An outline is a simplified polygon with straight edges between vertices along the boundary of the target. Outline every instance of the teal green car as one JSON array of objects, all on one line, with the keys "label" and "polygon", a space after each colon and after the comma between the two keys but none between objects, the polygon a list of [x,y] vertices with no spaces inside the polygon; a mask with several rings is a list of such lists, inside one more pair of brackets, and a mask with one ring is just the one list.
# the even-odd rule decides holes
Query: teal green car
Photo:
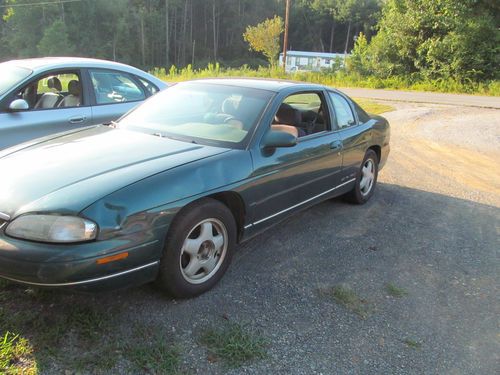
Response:
[{"label": "teal green car", "polygon": [[278,81],[242,79],[218,79],[180,83],[151,98],[115,123],[84,128],[42,138],[0,151],[0,277],[16,282],[43,287],[58,287],[91,291],[120,288],[153,282],[177,298],[195,296],[212,288],[228,268],[235,247],[294,213],[326,199],[342,195],[359,204],[366,203],[374,193],[378,173],[388,158],[390,132],[388,123],[384,118],[367,114],[353,101],[338,91],[324,86]]}]

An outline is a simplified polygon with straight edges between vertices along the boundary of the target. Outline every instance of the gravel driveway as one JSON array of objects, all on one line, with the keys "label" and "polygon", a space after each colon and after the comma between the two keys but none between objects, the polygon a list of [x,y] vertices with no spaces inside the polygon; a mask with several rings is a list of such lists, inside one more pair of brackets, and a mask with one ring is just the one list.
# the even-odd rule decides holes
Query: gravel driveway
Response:
[{"label": "gravel driveway", "polygon": [[[141,300],[140,314],[163,324],[171,325],[192,350],[186,360],[201,373],[223,373],[217,364],[210,364],[192,339],[192,332],[226,316],[234,321],[247,323],[270,339],[270,358],[230,372],[234,374],[491,374],[500,372],[499,317],[500,177],[496,163],[500,156],[500,112],[496,110],[408,104],[394,104],[398,110],[386,115],[392,125],[392,154],[380,177],[377,193],[367,205],[360,207],[346,204],[339,200],[322,203],[284,222],[274,229],[241,247],[228,274],[214,291],[194,300],[173,303],[137,292],[132,298]],[[355,291],[368,305],[369,315],[364,319],[319,292],[337,285],[344,285]],[[389,282],[407,291],[408,295],[401,298],[391,297],[384,288]]]},{"label": "gravel driveway", "polygon": [[[396,111],[386,114],[392,125],[391,152],[388,163],[380,175],[377,190],[371,201],[364,206],[353,206],[338,200],[325,202],[294,216],[239,248],[227,274],[215,289],[195,299],[178,301],[167,298],[149,286],[97,296],[62,295],[48,307],[56,315],[63,304],[79,304],[90,300],[113,311],[113,318],[121,327],[117,340],[149,340],[127,328],[138,323],[154,331],[164,332],[165,338],[179,347],[183,371],[193,374],[490,374],[500,373],[500,305],[499,294],[500,176],[497,161],[500,157],[500,110],[419,104],[395,103]],[[267,357],[235,369],[228,369],[209,355],[199,339],[201,333],[208,328],[224,326],[228,321],[240,324],[267,340]],[[352,291],[361,310],[339,303],[333,292],[337,286]],[[53,362],[45,373],[63,373],[69,368]],[[120,360],[109,373],[127,373],[125,363]],[[82,352],[74,351],[74,357],[83,356]],[[67,350],[72,351],[70,336]],[[401,292],[395,294],[388,286]]]}]

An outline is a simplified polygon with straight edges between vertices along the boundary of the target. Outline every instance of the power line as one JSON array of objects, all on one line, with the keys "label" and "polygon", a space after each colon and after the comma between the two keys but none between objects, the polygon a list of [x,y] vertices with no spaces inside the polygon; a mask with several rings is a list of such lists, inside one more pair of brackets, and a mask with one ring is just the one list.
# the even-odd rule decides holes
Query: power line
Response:
[{"label": "power line", "polygon": [[77,2],[81,2],[83,0],[62,0],[58,1],[45,2],[29,3],[12,4],[6,5],[0,5],[0,8],[8,8],[19,7],[28,6],[47,5],[54,5],[60,4]]}]

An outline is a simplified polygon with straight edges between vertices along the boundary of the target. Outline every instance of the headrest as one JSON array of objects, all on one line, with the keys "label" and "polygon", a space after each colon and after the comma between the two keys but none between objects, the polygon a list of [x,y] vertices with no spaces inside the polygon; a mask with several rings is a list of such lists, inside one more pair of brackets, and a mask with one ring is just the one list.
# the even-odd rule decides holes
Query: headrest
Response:
[{"label": "headrest", "polygon": [[80,85],[79,81],[75,80],[71,80],[68,84],[68,92],[72,95],[76,96],[80,96]]},{"label": "headrest", "polygon": [[298,126],[302,121],[300,111],[299,111],[288,104],[283,103],[278,110],[275,117],[275,123],[290,125],[294,126]]},{"label": "headrest", "polygon": [[51,77],[47,79],[47,84],[50,89],[54,89],[57,91],[62,91],[62,85],[60,80],[56,77]]}]

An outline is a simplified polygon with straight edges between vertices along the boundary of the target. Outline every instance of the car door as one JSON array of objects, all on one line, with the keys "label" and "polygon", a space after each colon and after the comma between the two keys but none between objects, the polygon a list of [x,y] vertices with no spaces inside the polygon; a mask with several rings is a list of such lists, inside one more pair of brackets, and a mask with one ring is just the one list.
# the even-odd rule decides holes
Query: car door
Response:
[{"label": "car door", "polygon": [[[91,110],[88,104],[88,98],[84,95],[85,90],[82,86],[81,74],[79,70],[54,71],[37,76],[22,88],[18,88],[2,102],[5,102],[0,110],[0,149],[8,147],[33,139],[90,125],[92,118]],[[25,99],[30,107],[26,110],[12,112],[7,109],[10,102],[19,98]],[[53,88],[47,86],[47,82],[57,80],[61,87]],[[70,81],[76,81],[76,84],[71,84],[74,93],[80,96],[69,94]],[[57,98],[52,101],[43,101],[50,94]],[[75,97],[72,102],[69,97]]]},{"label": "car door", "polygon": [[[256,147],[251,150],[254,163],[254,182],[250,188],[252,200],[250,204],[251,216],[251,222],[256,229],[265,227],[282,218],[284,214],[298,209],[330,193],[340,184],[341,156],[341,147],[338,134],[332,130],[329,112],[328,104],[322,91],[310,91],[306,93],[298,93],[294,95],[314,94],[320,101],[320,105],[316,110],[323,123],[309,134],[303,134],[298,139],[298,143],[292,147],[280,147],[269,150]],[[306,109],[301,111],[303,117],[312,111]],[[261,124],[261,126],[269,126],[272,124]]]},{"label": "car door", "polygon": [[137,78],[131,74],[119,71],[106,69],[88,69],[88,80],[91,87],[92,107],[92,116],[95,123],[107,123],[118,119],[130,110],[134,108],[148,97],[149,92]]},{"label": "car door", "polygon": [[328,93],[333,105],[334,115],[334,120],[338,129],[337,133],[343,146],[343,154],[341,178],[342,182],[354,179],[359,170],[361,164],[363,160],[371,135],[370,130],[371,128],[369,124],[360,122],[357,118],[350,102],[347,98],[337,92],[329,91]]}]

